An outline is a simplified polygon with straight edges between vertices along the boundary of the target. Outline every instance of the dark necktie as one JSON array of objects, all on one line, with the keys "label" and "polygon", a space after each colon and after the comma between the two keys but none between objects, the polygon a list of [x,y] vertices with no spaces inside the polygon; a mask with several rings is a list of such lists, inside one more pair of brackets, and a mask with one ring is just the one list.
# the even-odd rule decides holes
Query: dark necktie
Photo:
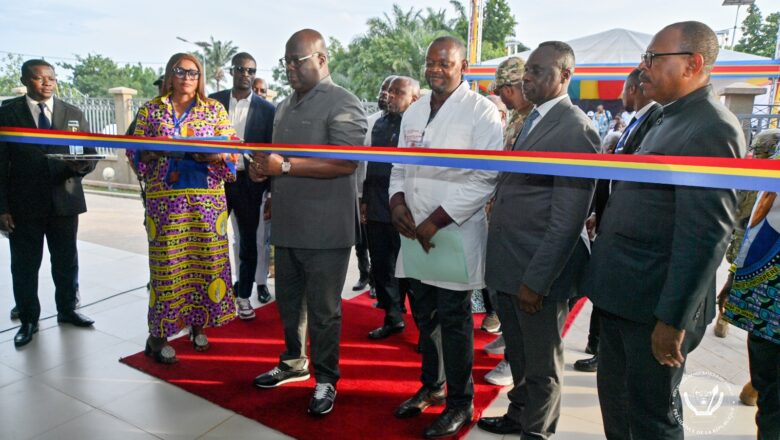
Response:
[{"label": "dark necktie", "polygon": [[638,119],[634,116],[631,120],[629,124],[624,130],[615,148],[614,153],[617,154],[621,153],[630,134],[637,120]]},{"label": "dark necktie", "polygon": [[535,120],[541,115],[535,108],[525,120],[520,133],[517,138],[512,149],[512,150],[516,150],[528,136],[531,130],[532,125]]},{"label": "dark necktie", "polygon": [[51,123],[45,112],[46,107],[45,103],[40,102],[38,105],[40,112],[38,119],[38,129],[51,129],[52,127]]}]

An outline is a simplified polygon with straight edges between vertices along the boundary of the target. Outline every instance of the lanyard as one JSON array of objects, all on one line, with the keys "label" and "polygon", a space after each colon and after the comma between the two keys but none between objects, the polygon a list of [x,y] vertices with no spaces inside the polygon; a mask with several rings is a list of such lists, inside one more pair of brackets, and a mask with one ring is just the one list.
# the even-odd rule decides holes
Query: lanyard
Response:
[{"label": "lanyard", "polygon": [[189,106],[186,111],[183,112],[180,118],[177,118],[176,114],[175,109],[172,102],[171,102],[173,122],[174,122],[174,133],[181,136],[180,126],[182,122],[186,119],[191,111],[195,105],[197,101],[197,96]]}]

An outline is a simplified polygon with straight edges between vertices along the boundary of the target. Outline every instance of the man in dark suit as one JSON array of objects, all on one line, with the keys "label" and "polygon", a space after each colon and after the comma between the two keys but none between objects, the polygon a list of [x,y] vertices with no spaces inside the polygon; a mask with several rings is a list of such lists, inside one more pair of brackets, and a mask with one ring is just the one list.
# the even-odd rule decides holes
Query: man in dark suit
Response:
[{"label": "man in dark suit", "polygon": [[[614,154],[633,154],[639,146],[649,130],[656,126],[656,122],[661,114],[661,105],[645,96],[639,84],[639,77],[641,70],[637,68],[632,71],[625,80],[622,96],[624,107],[627,112],[635,112],[628,125],[624,130],[615,147]],[[590,358],[578,360],[574,364],[574,368],[579,371],[592,372],[597,371],[598,359],[597,351],[598,347],[600,323],[598,310],[594,309],[591,314],[588,341],[586,352],[594,356]],[[593,205],[593,212],[586,223],[589,234],[592,239],[598,233],[600,221],[609,196],[611,181],[602,179],[597,182]]]},{"label": "man in dark suit", "polygon": [[[498,292],[498,311],[506,344],[505,354],[509,361],[515,386],[509,393],[510,405],[505,416],[481,418],[479,428],[498,434],[519,434],[524,438],[546,439],[554,434],[559,417],[563,361],[562,330],[568,311],[568,300],[575,292],[575,288],[589,256],[584,226],[596,182],[590,179],[503,172],[499,178],[487,239],[486,284]],[[513,151],[595,153],[600,143],[598,134],[585,114],[570,102],[567,91],[575,66],[574,52],[567,43],[553,41],[540,44],[527,60],[523,77],[523,95],[536,106],[527,117],[513,147]]]},{"label": "man in dark suit", "polygon": [[[20,347],[30,342],[37,331],[41,309],[38,299],[38,272],[42,259],[44,236],[49,248],[59,322],[84,327],[90,326],[95,322],[76,312],[78,260],[76,241],[79,215],[87,210],[81,182],[82,177],[94,169],[94,162],[50,159],[48,153],[68,153],[69,147],[0,142],[0,229],[9,232],[14,295],[21,322],[20,328],[14,339],[15,346]],[[81,110],[52,96],[57,82],[53,66],[42,60],[29,60],[23,64],[21,81],[27,88],[27,94],[0,107],[0,126],[63,130],[76,128],[80,131],[88,131],[89,127]],[[85,153],[95,153],[94,149],[87,147]]]},{"label": "man in dark suit", "polygon": [[[264,194],[268,189],[268,181],[254,182],[248,177],[246,159],[241,156],[237,165],[237,177],[235,183],[225,183],[228,210],[236,221],[238,240],[239,273],[237,291],[239,314],[240,319],[252,319],[256,317],[249,301],[253,285],[256,281],[258,298],[261,303],[266,303],[272,299],[266,285],[269,257],[266,253],[265,244],[269,227],[261,212],[264,207]],[[251,92],[256,72],[256,61],[250,54],[243,52],[233,56],[230,72],[233,78],[233,88],[218,92],[209,96],[221,102],[227,110],[239,137],[250,143],[271,143],[275,106]]]},{"label": "man in dark suit", "polygon": [[[715,317],[715,272],[722,260],[733,224],[737,198],[734,190],[629,182],[614,182],[594,248],[584,290],[601,312],[601,339],[599,349],[598,389],[604,427],[607,439],[683,439],[682,404],[678,389],[683,374],[686,356],[699,345],[707,324]],[[702,23],[690,21],[671,24],[655,35],[642,57],[640,83],[645,95],[664,106],[661,115],[634,154],[680,156],[743,157],[745,150],[745,140],[738,120],[712,93],[710,74],[718,52],[718,42],[714,32]]]},{"label": "man in dark suit", "polygon": [[[409,287],[395,276],[396,258],[400,250],[400,236],[391,223],[388,191],[392,164],[377,162],[368,162],[365,179],[363,183],[363,195],[360,208],[362,221],[365,225],[368,249],[371,257],[370,269],[378,301],[378,307],[386,311],[383,325],[369,332],[368,337],[372,339],[383,339],[393,334],[403,331],[405,327],[402,310],[404,297],[402,289]],[[370,145],[380,147],[397,147],[399,138],[402,117],[407,108],[419,98],[420,91],[419,83],[412,78],[403,76],[393,76],[387,90],[386,114],[382,115],[373,125]]]}]

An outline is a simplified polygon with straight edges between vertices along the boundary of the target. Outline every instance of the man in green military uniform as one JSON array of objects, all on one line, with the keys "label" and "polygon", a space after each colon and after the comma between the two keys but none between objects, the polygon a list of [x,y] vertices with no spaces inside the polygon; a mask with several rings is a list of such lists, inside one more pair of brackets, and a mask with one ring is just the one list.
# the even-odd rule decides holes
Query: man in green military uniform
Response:
[{"label": "man in green military uniform", "polygon": [[492,92],[498,95],[511,112],[509,116],[505,131],[504,141],[506,150],[510,150],[519,134],[524,121],[527,116],[533,108],[533,104],[526,100],[522,92],[522,78],[525,67],[525,62],[522,58],[516,57],[511,57],[501,63],[497,68],[494,81],[490,88]]}]

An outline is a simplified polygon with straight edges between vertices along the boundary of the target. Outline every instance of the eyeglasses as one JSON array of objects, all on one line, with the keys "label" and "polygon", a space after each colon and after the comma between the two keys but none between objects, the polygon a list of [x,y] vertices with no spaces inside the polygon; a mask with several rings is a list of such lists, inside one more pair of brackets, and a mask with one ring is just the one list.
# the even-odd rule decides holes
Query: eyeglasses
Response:
[{"label": "eyeglasses", "polygon": [[263,94],[267,93],[267,89],[265,88],[261,88],[263,89],[259,89],[256,91]]},{"label": "eyeglasses", "polygon": [[256,74],[257,70],[256,68],[251,68],[240,66],[232,66],[231,69],[231,75],[235,75],[237,74],[241,75],[247,73],[251,76]]},{"label": "eyeglasses", "polygon": [[686,56],[694,55],[694,52],[678,52],[660,53],[646,52],[640,55],[642,61],[649,69],[652,65],[654,57],[685,55]]},{"label": "eyeglasses", "polygon": [[279,59],[279,63],[282,68],[285,68],[289,66],[295,68],[299,68],[306,60],[310,59],[315,56],[320,54],[319,52],[315,52],[307,56],[297,58],[293,58],[285,57]]},{"label": "eyeglasses", "polygon": [[178,67],[174,67],[173,72],[175,76],[182,79],[186,76],[190,79],[198,79],[200,75],[199,71],[195,69],[185,69]]}]

